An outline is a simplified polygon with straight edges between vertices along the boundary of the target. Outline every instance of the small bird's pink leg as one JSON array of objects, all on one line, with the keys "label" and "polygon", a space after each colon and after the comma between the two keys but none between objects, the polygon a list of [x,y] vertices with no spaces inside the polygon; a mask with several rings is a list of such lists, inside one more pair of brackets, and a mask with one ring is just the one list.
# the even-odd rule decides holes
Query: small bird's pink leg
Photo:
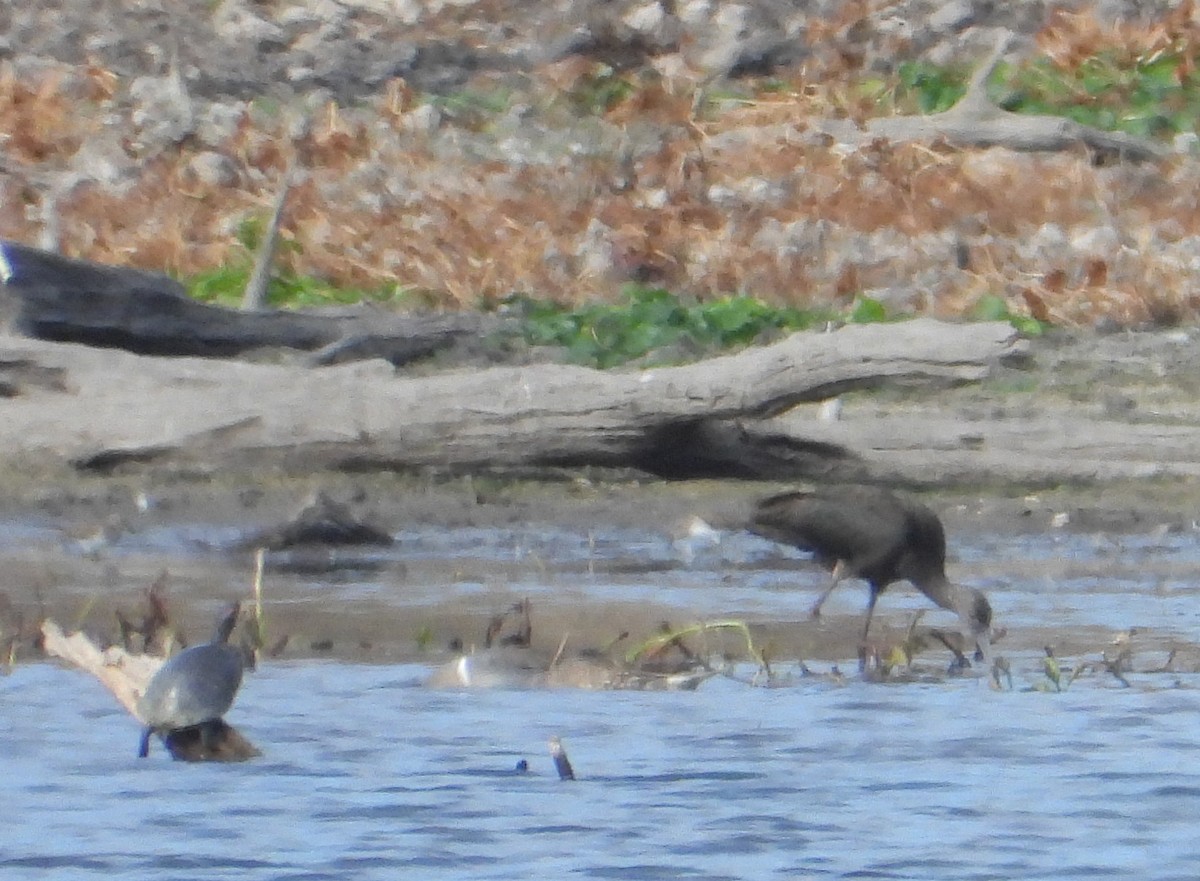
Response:
[{"label": "small bird's pink leg", "polygon": [[844,577],[846,573],[846,568],[843,560],[838,560],[835,565],[832,571],[830,584],[821,594],[811,609],[810,616],[819,619],[822,605]]}]

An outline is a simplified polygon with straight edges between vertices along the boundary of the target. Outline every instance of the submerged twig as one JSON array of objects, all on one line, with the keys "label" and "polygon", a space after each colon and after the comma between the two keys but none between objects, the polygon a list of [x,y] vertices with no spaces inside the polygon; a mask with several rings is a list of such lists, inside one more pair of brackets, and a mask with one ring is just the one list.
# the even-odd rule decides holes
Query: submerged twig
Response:
[{"label": "submerged twig", "polygon": [[254,610],[254,630],[251,641],[251,647],[255,664],[257,664],[259,653],[266,647],[266,637],[265,616],[263,598],[263,583],[265,563],[265,549],[260,547],[255,552],[255,565],[252,583],[252,589],[255,603]]},{"label": "submerged twig", "polygon": [[553,669],[558,663],[562,657],[569,639],[569,634],[564,634],[548,666],[548,669]]},{"label": "submerged twig", "polygon": [[576,780],[575,775],[571,764],[559,737],[555,736],[549,739],[550,754],[554,762],[560,780]]}]

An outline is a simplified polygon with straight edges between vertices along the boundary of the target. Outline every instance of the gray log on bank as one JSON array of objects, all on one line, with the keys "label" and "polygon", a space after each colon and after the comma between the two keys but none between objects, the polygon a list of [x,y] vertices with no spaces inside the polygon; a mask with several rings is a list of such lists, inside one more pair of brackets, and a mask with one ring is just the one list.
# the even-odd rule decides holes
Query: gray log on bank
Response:
[{"label": "gray log on bank", "polygon": [[330,313],[275,310],[241,311],[200,303],[187,296],[181,284],[162,274],[66,258],[56,253],[0,240],[0,273],[6,283],[0,287],[0,308],[13,331],[38,339],[123,349],[140,354],[166,356],[228,357],[264,348],[283,348],[315,353],[314,364],[330,364],[367,357],[383,358],[399,366],[436,354],[464,338],[474,340],[495,326],[493,317],[473,313],[403,316],[377,310],[361,309]]},{"label": "gray log on bank", "polygon": [[[43,648],[48,656],[56,657],[95,677],[141,725],[144,721],[138,716],[137,702],[155,673],[164,662],[164,658],[131,654],[116,646],[102,650],[82,633],[67,634],[51,619],[42,623]],[[173,758],[183,761],[241,761],[261,755],[260,751],[234,728],[223,721],[210,734],[207,743],[203,743],[199,731],[195,729],[171,732],[162,739]]]},{"label": "gray log on bank", "polygon": [[[105,471],[124,465],[228,468],[267,465],[307,469],[435,468],[456,471],[593,466],[628,468],[670,476],[802,477],[810,475],[785,445],[747,455],[753,436],[737,427],[738,421],[773,416],[803,401],[817,401],[851,390],[897,383],[962,383],[982,380],[999,359],[1023,352],[1025,344],[1005,322],[956,325],[923,319],[895,324],[847,326],[831,333],[797,333],[776,344],[683,366],[630,371],[606,371],[552,364],[452,372],[418,378],[398,376],[390,364],[374,360],[318,369],[216,360],[143,358],[123,351],[0,338],[0,364],[18,362],[57,372],[65,392],[30,384],[4,403],[12,431],[0,423],[0,441],[8,451],[48,452],[86,470]],[[724,446],[710,442],[715,434],[724,437]]]}]

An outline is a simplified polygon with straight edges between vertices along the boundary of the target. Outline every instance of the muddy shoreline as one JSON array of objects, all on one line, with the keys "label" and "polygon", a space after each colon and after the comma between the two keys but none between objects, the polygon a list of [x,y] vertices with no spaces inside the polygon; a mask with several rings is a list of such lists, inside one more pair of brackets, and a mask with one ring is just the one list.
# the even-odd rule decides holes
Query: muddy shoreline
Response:
[{"label": "muddy shoreline", "polygon": [[[145,533],[175,529],[198,522],[221,525],[233,536],[275,524],[318,488],[355,502],[374,522],[400,533],[411,523],[451,530],[491,527],[535,534],[548,528],[586,535],[591,529],[615,527],[655,534],[681,529],[691,515],[733,519],[754,497],[778,488],[770,484],[710,482],[669,483],[654,481],[611,483],[586,480],[550,484],[462,478],[447,481],[397,476],[333,476],[227,475],[217,480],[143,475],[10,486],[1,510],[6,520],[39,523],[62,532],[62,542],[8,555],[5,593],[13,609],[27,618],[44,613],[106,639],[116,639],[115,612],[141,610],[146,588],[163,575],[175,622],[192,640],[207,632],[211,610],[220,599],[249,594],[254,561],[249,553],[212,552],[181,561],[178,555],[123,550]],[[318,658],[373,663],[419,662],[435,666],[452,658],[457,646],[480,646],[489,620],[521,597],[505,584],[505,572],[452,571],[457,564],[451,559],[415,566],[402,564],[371,575],[394,588],[395,595],[346,598],[336,590],[323,598],[268,570],[264,584],[272,636],[289,635],[282,659]],[[954,563],[954,542],[974,532],[1013,535],[1072,530],[1108,534],[1192,530],[1192,488],[1173,483],[1131,482],[1100,487],[1029,490],[945,491],[924,494],[946,521],[951,547],[951,571],[968,581],[1002,574]],[[744,611],[713,596],[707,609],[638,599],[588,598],[583,571],[577,588],[534,603],[534,647],[550,657],[565,638],[574,649],[596,649],[629,632],[627,644],[650,635],[663,621],[678,626],[697,620],[737,617]],[[743,616],[779,659],[837,662],[854,645],[860,621],[856,615],[826,615],[821,622],[758,614]],[[1047,621],[1047,628],[1008,634],[1005,652],[1033,652],[1052,642],[1063,656],[1101,652],[1113,635],[1103,630],[1067,632]],[[459,578],[488,584],[482,596],[440,600],[424,585]],[[909,616],[894,613],[881,615],[873,632],[882,640],[898,638]],[[707,644],[737,656],[742,647],[733,635]],[[1145,636],[1144,644],[1179,649],[1176,638]],[[658,577],[651,566],[642,577],[648,586]],[[749,577],[733,569],[726,578]],[[138,513],[138,498],[151,507]]]},{"label": "muddy shoreline", "polygon": [[[696,515],[718,526],[736,527],[754,498],[777,490],[780,484],[742,481],[664,481],[599,470],[565,471],[536,480],[484,475],[300,472],[278,465],[250,470],[126,465],[110,475],[82,472],[52,455],[10,448],[0,492],[0,521],[7,525],[3,620],[9,634],[20,620],[27,631],[43,614],[114,640],[116,611],[139,609],[147,587],[162,575],[178,625],[193,639],[206,632],[217,600],[248,593],[253,569],[252,555],[219,547],[183,554],[155,543],[201,525],[227,542],[283,522],[318,490],[344,501],[405,543],[405,531],[497,530],[516,543],[555,529],[582,542],[595,531],[619,530],[669,541]],[[967,582],[1005,577],[982,563],[963,567],[955,555],[955,541],[978,534],[1013,536],[1076,532],[1099,536],[1187,534],[1195,530],[1197,488],[1176,448],[1158,449],[1134,433],[1158,422],[1188,433],[1198,420],[1193,388],[1200,356],[1184,331],[1033,340],[1030,359],[1017,370],[1005,368],[981,384],[938,390],[881,390],[847,397],[842,421],[869,427],[903,416],[903,442],[920,453],[923,466],[890,481],[920,494],[943,517],[949,538],[951,575]],[[452,645],[479,645],[489,620],[521,596],[507,585],[543,562],[536,559],[471,572],[453,559],[408,561],[403,552],[371,577],[388,589],[347,601],[339,591],[299,587],[268,569],[265,587],[273,632],[290,636],[283,657],[437,664],[452,656]],[[645,637],[661,624],[740,615],[744,611],[711,595],[702,607],[655,600],[662,564],[678,573],[682,564],[651,562],[640,576],[638,598],[590,597],[583,571],[561,570],[562,593],[534,602],[534,646],[552,654],[565,637],[579,649],[606,645],[622,632]],[[1042,431],[1047,443],[1069,444],[1080,433],[1118,439],[1094,454],[1113,467],[1106,473],[1124,475],[1121,449],[1136,448],[1140,460],[1171,466],[1142,477],[1082,478],[1077,471],[1025,480],[1001,461],[985,459],[987,440],[1005,424],[1014,436],[1043,424],[1051,418],[1059,433]],[[826,617],[818,628],[811,622],[755,613],[747,618],[780,657],[837,660],[854,645],[857,617]],[[952,468],[937,474],[944,452],[924,434],[934,424],[960,425],[959,432],[983,439],[980,464],[966,479]],[[1033,652],[1052,641],[1065,653],[1100,651],[1112,634],[1058,632],[1049,621],[1045,629],[1010,634],[1005,650]],[[442,599],[429,585],[483,584],[479,595]],[[733,584],[752,573],[734,567],[720,577]],[[881,635],[904,624],[903,616],[885,616]],[[337,566],[329,569],[328,584],[338,583]],[[22,426],[9,424],[9,437],[20,436]],[[27,645],[17,655],[37,657]],[[1175,647],[1178,634],[1162,637]]]}]

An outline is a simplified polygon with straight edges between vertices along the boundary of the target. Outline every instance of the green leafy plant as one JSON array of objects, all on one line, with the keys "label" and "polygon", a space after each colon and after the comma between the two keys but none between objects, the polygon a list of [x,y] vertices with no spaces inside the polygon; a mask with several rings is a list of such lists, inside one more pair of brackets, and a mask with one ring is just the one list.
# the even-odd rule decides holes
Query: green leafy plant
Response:
[{"label": "green leafy plant", "polygon": [[1052,326],[1031,316],[1014,314],[1004,298],[994,294],[987,294],[980,298],[971,312],[971,319],[982,321],[1007,321],[1017,330],[1027,336],[1037,336],[1046,332]]},{"label": "green leafy plant", "polygon": [[920,113],[934,113],[948,110],[964,95],[967,73],[961,69],[954,69],[923,62],[907,62],[900,65],[897,72],[900,83],[897,98],[900,102],[906,98],[915,102]]},{"label": "green leafy plant", "polygon": [[[404,303],[420,299],[420,292],[396,284],[373,290],[337,287],[323,280],[305,276],[296,276],[286,272],[273,276],[268,286],[268,303],[277,308],[298,308],[337,305],[348,305],[368,301],[380,303]],[[185,286],[190,296],[201,302],[237,308],[242,301],[251,270],[250,261],[237,262],[195,275],[185,280]]]},{"label": "green leafy plant", "polygon": [[577,112],[587,115],[600,115],[610,110],[635,92],[636,86],[628,77],[619,73],[608,65],[598,65],[591,73],[580,78],[568,95],[568,100]]},{"label": "green leafy plant", "polygon": [[664,289],[635,286],[628,289],[622,302],[615,304],[588,304],[570,309],[548,301],[517,295],[505,299],[504,308],[517,311],[524,322],[526,341],[532,345],[555,345],[565,347],[572,361],[602,368],[612,367],[643,357],[656,350],[672,347],[701,352],[748,344],[770,331],[804,329],[836,317],[831,311],[773,307],[751,297],[731,296],[704,303],[687,303]]},{"label": "green leafy plant", "polygon": [[[388,291],[370,292],[353,289],[338,288],[317,279],[283,275],[272,277],[268,287],[268,302],[274,306],[295,308],[335,304],[351,304],[369,300],[386,300],[394,295]],[[189,294],[198,301],[233,307],[241,303],[250,273],[250,267],[244,264],[223,267],[194,276],[185,282]]]},{"label": "green leafy plant", "polygon": [[1089,665],[1081,663],[1071,668],[1063,668],[1050,645],[1044,648],[1043,667],[1044,679],[1037,681],[1034,685],[1034,691],[1061,693],[1065,691],[1082,675],[1089,669]]},{"label": "green leafy plant", "polygon": [[859,297],[855,302],[853,307],[847,318],[849,322],[859,324],[884,322],[888,320],[886,308],[882,302],[868,297]]},{"label": "green leafy plant", "polygon": [[430,95],[428,101],[448,119],[469,130],[482,131],[493,121],[507,111],[512,105],[512,94],[508,90],[498,89],[489,91],[467,90],[444,95]]}]

